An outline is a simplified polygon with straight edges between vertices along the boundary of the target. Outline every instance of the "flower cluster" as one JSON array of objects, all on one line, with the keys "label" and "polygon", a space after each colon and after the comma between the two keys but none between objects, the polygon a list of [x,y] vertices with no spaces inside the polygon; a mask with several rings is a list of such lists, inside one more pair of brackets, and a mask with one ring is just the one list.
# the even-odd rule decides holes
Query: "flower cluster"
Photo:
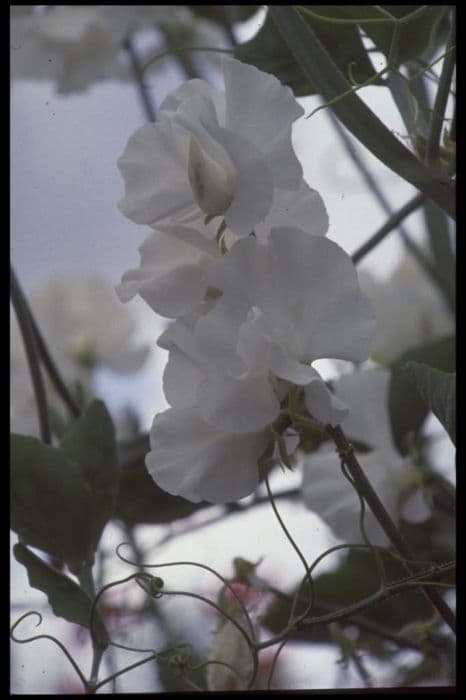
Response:
[{"label": "flower cluster", "polygon": [[327,357],[359,362],[367,358],[376,325],[371,305],[360,289],[357,274],[347,253],[325,237],[329,220],[321,196],[307,185],[292,145],[292,123],[304,113],[291,92],[274,77],[233,59],[223,60],[224,92],[214,89],[202,80],[192,80],[172,92],[162,104],[156,122],[140,128],[130,139],[118,163],[125,182],[125,195],[119,205],[123,213],[137,224],[149,225],[153,230],[140,249],[140,266],[125,273],[117,291],[122,302],[139,294],[154,311],[175,320],[157,342],[170,353],[164,376],[164,391],[171,408],[155,417],[151,432],[151,450],[145,461],[149,472],[161,488],[191,500],[218,503],[240,499],[253,491],[259,480],[258,461],[272,440],[272,428],[294,387],[302,388],[306,408],[315,419],[327,424],[339,424],[348,410],[328,389],[311,362]]}]

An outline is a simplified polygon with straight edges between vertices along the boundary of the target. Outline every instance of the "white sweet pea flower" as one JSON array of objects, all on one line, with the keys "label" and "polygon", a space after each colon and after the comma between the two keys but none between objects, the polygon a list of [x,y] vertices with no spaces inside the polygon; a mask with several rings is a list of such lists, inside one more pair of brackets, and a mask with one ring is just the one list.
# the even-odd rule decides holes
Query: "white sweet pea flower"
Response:
[{"label": "white sweet pea flower", "polygon": [[264,221],[272,206],[276,188],[297,191],[302,183],[302,168],[294,153],[291,142],[291,125],[303,112],[289,88],[284,86],[273,76],[233,59],[223,59],[225,92],[219,92],[202,80],[190,80],[171,93],[161,105],[157,122],[140,128],[130,139],[118,164],[125,181],[125,195],[119,206],[123,213],[138,224],[147,224],[155,228],[162,222],[173,221],[180,223],[195,207],[206,215],[222,215],[229,229],[239,236],[248,236],[257,224]]},{"label": "white sweet pea flower", "polygon": [[454,332],[454,319],[444,300],[419,265],[408,255],[398,266],[390,277],[382,282],[363,269],[359,273],[361,287],[373,303],[378,320],[377,332],[372,352],[376,360],[378,358],[385,362],[390,362],[409,349],[435,340]]},{"label": "white sweet pea flower", "polygon": [[[215,239],[219,226],[218,219],[205,224],[201,215],[195,212],[190,216],[185,217],[182,223],[159,227],[140,246],[140,267],[126,272],[116,289],[121,302],[127,302],[138,293],[156,313],[174,318],[190,313],[198,308],[211,293],[205,273],[208,266],[222,257],[221,250]],[[288,222],[313,235],[325,235],[328,229],[328,217],[325,206],[319,194],[303,181],[296,193],[276,188],[272,206],[264,221],[255,228],[258,239],[266,241],[273,226]],[[228,248],[239,238],[227,228],[222,235]]]},{"label": "white sweet pea flower", "polygon": [[[241,430],[243,422],[242,409],[236,396],[250,394],[249,404],[257,409],[254,425],[255,430],[263,427],[278,416],[281,397],[277,395],[277,386],[271,377],[305,387],[306,404],[310,412],[324,423],[339,424],[346,413],[344,405],[327,390],[319,374],[309,365],[315,360],[328,357],[362,362],[367,357],[375,326],[375,320],[370,304],[360,291],[356,272],[349,257],[339,246],[323,237],[309,235],[297,229],[274,228],[265,244],[252,237],[237,242],[227,255],[207,269],[206,275],[210,285],[222,291],[223,295],[212,310],[198,320],[194,331],[202,353],[212,364],[198,391],[198,402],[204,417],[222,428]],[[224,366],[219,368],[217,358],[222,358]]]},{"label": "white sweet pea flower", "polygon": [[223,503],[237,500],[246,496],[253,492],[259,482],[259,473],[258,462],[270,441],[270,434],[266,431],[239,435],[222,431],[203,421],[196,408],[173,408],[156,415],[150,433],[151,450],[146,457],[146,466],[150,475],[161,488],[174,495],[179,495],[194,502],[203,500],[213,503]]},{"label": "white sweet pea flower", "polygon": [[[419,471],[408,459],[400,456],[393,443],[388,412],[388,394],[390,371],[380,368],[353,372],[335,381],[333,387],[336,397],[345,402],[350,408],[348,416],[342,420],[341,425],[348,438],[353,438],[373,448],[371,452],[357,455],[361,467],[393,520],[397,523],[401,517],[410,522],[422,522],[430,516],[430,510],[421,488]],[[337,536],[348,542],[362,542],[359,525],[360,502],[356,491],[343,475],[339,458],[334,448],[324,444],[318,451],[303,457],[302,464],[303,471],[302,492],[305,504],[325,521]],[[366,506],[365,521],[366,532],[373,543],[383,546],[388,545],[388,540],[370,510]]]}]

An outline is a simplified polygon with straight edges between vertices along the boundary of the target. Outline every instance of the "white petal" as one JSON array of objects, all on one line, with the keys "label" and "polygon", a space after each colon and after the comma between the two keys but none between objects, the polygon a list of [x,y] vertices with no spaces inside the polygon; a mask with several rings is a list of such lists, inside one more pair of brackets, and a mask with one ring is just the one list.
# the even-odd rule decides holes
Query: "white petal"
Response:
[{"label": "white petal", "polygon": [[272,205],[274,190],[273,173],[263,155],[254,143],[245,140],[234,132],[218,127],[211,127],[211,131],[217,140],[224,148],[228,154],[236,170],[236,179],[234,197],[232,203],[225,214],[225,220],[229,228],[239,236],[247,236],[253,231],[256,224],[264,220]]},{"label": "white petal", "polygon": [[253,492],[259,481],[258,461],[268,444],[269,436],[265,433],[236,435],[222,432],[201,420],[196,409],[169,410],[156,416],[151,429],[151,450],[146,458],[146,466],[154,481],[163,489],[174,495],[178,495],[195,502],[203,500],[213,503],[223,503],[237,500]]},{"label": "white petal", "polygon": [[265,240],[273,227],[287,227],[291,226],[299,228],[305,232],[310,234],[322,236],[326,235],[329,225],[327,210],[319,193],[309,187],[303,179],[298,191],[289,191],[276,188],[271,208],[263,223],[256,224],[255,233],[260,240]]},{"label": "white petal", "polygon": [[315,380],[322,382],[320,375],[310,366],[299,362],[287,353],[276,343],[270,343],[267,349],[266,360],[267,364],[275,375],[292,383],[301,386],[306,385]]},{"label": "white petal", "polygon": [[168,217],[181,212],[194,201],[187,173],[188,153],[188,136],[174,128],[170,122],[163,121],[152,124],[148,124],[137,130],[129,140],[124,152],[117,163],[125,182],[125,196],[119,203],[120,210],[135,223],[152,225]]},{"label": "white petal", "polygon": [[199,365],[184,353],[176,349],[172,349],[169,354],[169,358],[163,374],[163,388],[166,400],[174,408],[180,409],[193,407],[197,405],[197,388],[204,378],[204,373]]},{"label": "white petal", "polygon": [[200,413],[205,420],[223,430],[231,432],[246,433],[259,430],[269,425],[279,416],[280,404],[267,374],[240,379],[230,376],[219,370],[211,369],[202,383],[198,387],[197,396]]},{"label": "white petal", "polygon": [[307,235],[298,229],[272,229],[270,236],[270,254],[273,258],[272,268],[281,283],[275,285],[275,292],[268,301],[269,315],[276,315],[275,309],[282,310],[274,300],[280,291],[286,303],[292,307],[288,309],[288,321],[276,319],[286,330],[289,325],[293,332],[293,345],[301,360],[311,361],[323,358],[345,359],[357,362],[367,359],[375,330],[375,319],[371,304],[361,293],[355,268],[350,258],[338,245],[324,237]]},{"label": "white petal", "polygon": [[207,289],[207,284],[203,270],[217,255],[215,244],[205,238],[195,229],[173,226],[164,233],[156,231],[149,236],[140,247],[141,267],[126,272],[116,290],[121,301],[126,302],[139,293],[152,309],[163,316],[176,317],[197,307],[204,299]]},{"label": "white petal", "polygon": [[262,244],[252,237],[237,242],[226,256],[209,268],[206,274],[211,285],[223,291],[226,300],[235,297],[237,302],[258,307],[263,313],[273,338],[297,360],[309,362],[323,358],[343,359],[361,361],[367,358],[375,329],[375,317],[370,303],[361,293],[355,268],[347,254],[333,242],[324,237],[307,234],[298,229],[277,228],[272,230],[268,241]]},{"label": "white petal", "polygon": [[312,383],[305,387],[305,403],[307,408],[311,415],[325,425],[335,426],[341,424],[348,414],[348,407],[336,396],[329,390],[321,378],[317,377]]},{"label": "white petal", "polygon": [[390,372],[382,368],[374,368],[366,370],[357,371],[339,378],[333,385],[335,393],[350,409],[348,416],[342,423],[342,427],[348,437],[355,439],[377,449],[396,452],[393,441],[388,410]]},{"label": "white petal", "polygon": [[[200,350],[209,360],[219,366],[229,368],[230,372],[237,374],[245,370],[245,364],[237,354],[238,334],[240,326],[246,319],[249,307],[235,298],[225,301],[222,297],[210,312],[199,318],[194,329],[197,344]],[[209,268],[205,273],[208,278]]]},{"label": "white petal", "polygon": [[305,112],[297,102],[290,88],[282,85],[273,75],[263,72],[252,66],[233,59],[224,59],[223,67],[225,86],[226,112],[226,127],[257,146],[266,156],[275,180],[275,186],[287,189],[298,189],[302,175],[302,168],[293,150],[291,142],[291,124]]}]

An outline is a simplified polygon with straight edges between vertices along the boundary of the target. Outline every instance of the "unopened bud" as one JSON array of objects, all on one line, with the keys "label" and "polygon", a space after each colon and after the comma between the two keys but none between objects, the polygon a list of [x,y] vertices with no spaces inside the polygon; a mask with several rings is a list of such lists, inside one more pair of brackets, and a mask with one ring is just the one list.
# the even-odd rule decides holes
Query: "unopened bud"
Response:
[{"label": "unopened bud", "polygon": [[191,135],[189,147],[188,175],[194,198],[201,209],[209,216],[214,216],[225,213],[232,201],[234,194],[231,175],[227,170],[212,159],[200,145],[196,138]]}]

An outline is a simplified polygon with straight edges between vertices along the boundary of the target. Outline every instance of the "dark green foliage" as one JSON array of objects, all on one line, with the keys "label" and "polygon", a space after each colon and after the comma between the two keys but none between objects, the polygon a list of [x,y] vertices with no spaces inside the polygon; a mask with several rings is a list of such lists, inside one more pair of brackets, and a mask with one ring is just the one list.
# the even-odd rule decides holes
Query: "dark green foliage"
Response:
[{"label": "dark green foliage", "polygon": [[[86,593],[71,579],[47,564],[22,544],[16,544],[13,549],[16,560],[26,568],[30,585],[46,594],[52,609],[55,615],[73,623],[89,627],[92,602]],[[95,639],[101,648],[107,647],[109,640],[105,626],[100,616],[96,612],[93,627]]]}]

